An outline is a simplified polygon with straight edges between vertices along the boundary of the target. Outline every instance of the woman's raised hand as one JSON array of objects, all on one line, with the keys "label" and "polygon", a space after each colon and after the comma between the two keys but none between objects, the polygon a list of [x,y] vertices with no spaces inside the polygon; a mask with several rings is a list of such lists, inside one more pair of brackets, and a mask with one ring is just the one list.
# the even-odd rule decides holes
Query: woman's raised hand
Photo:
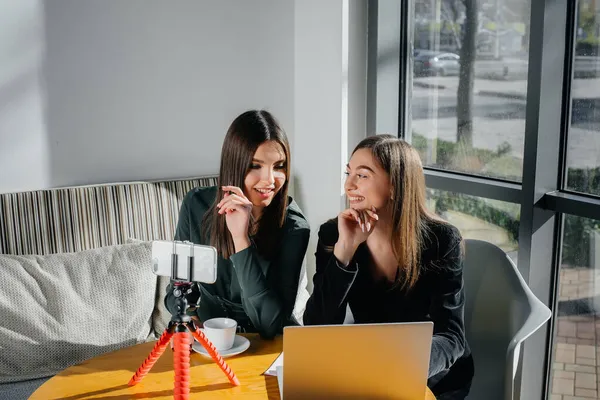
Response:
[{"label": "woman's raised hand", "polygon": [[373,230],[379,218],[374,207],[367,209],[358,210],[350,208],[345,210],[338,215],[338,227],[339,237],[334,249],[334,254],[339,261],[345,265],[348,265],[359,245],[365,241]]},{"label": "woman's raised hand", "polygon": [[248,237],[248,229],[253,205],[244,194],[242,190],[238,187],[232,186],[223,186],[222,189],[225,193],[223,198],[216,206],[219,214],[225,214],[227,228],[231,234],[234,241],[237,239],[244,239]]}]

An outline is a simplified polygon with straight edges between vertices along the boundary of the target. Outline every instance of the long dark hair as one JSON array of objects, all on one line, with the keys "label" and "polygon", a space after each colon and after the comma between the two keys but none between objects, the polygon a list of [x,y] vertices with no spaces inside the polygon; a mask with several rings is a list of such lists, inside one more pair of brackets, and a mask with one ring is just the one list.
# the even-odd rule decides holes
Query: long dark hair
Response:
[{"label": "long dark hair", "polygon": [[255,152],[261,144],[272,140],[280,145],[285,156],[284,162],[286,178],[285,182],[270,204],[264,211],[254,232],[253,240],[260,254],[269,258],[277,244],[276,230],[282,227],[285,219],[288,199],[287,195],[291,164],[289,144],[286,134],[272,114],[263,110],[250,110],[241,114],[231,123],[223,143],[222,148],[216,200],[206,213],[202,222],[203,234],[210,239],[210,245],[216,248],[218,253],[226,259],[235,253],[233,241],[226,224],[225,216],[217,214],[216,205],[225,196],[221,186],[236,186],[244,190],[244,183],[246,176],[250,169]]},{"label": "long dark hair", "polygon": [[360,142],[354,149],[353,153],[360,149],[369,149],[377,162],[388,173],[392,187],[391,202],[393,228],[391,238],[392,249],[399,266],[398,276],[401,281],[397,283],[408,289],[412,288],[416,283],[421,271],[420,256],[428,231],[429,222],[446,223],[442,219],[426,208],[425,181],[421,160],[417,151],[405,141],[394,136],[383,134],[368,137]]}]

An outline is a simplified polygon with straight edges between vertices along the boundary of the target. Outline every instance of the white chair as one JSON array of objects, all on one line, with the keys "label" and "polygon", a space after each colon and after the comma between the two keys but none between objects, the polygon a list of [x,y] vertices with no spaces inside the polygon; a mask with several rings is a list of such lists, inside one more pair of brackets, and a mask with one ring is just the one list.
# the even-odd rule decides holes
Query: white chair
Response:
[{"label": "white chair", "polygon": [[463,272],[466,299],[465,306],[465,326],[467,340],[471,348],[475,365],[475,375],[468,399],[487,399],[519,400],[520,396],[518,388],[521,376],[519,356],[522,342],[542,326],[551,316],[551,311],[532,293],[513,262],[504,251],[492,244],[484,241],[467,239],[465,243],[465,255]]}]

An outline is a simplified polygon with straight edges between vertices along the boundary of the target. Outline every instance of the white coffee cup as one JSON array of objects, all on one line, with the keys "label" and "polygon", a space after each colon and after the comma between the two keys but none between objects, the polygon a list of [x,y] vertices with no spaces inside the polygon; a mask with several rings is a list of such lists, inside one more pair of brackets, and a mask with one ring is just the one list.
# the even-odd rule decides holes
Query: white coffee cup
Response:
[{"label": "white coffee cup", "polygon": [[208,339],[215,347],[219,351],[230,349],[233,345],[236,333],[237,323],[234,319],[219,317],[221,318],[213,318],[203,322],[203,331]]}]

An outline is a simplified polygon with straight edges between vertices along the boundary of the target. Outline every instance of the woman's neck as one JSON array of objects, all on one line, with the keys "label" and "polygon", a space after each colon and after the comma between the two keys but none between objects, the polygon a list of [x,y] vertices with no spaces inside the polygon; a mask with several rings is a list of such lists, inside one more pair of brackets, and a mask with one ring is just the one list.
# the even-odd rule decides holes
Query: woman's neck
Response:
[{"label": "woman's neck", "polygon": [[251,214],[255,222],[258,222],[262,216],[264,211],[264,209],[263,207],[259,207],[253,206]]},{"label": "woman's neck", "polygon": [[263,215],[264,208],[260,207],[261,208],[253,206],[251,213],[251,218],[249,222],[248,231],[248,235],[250,236],[254,236],[257,234],[259,226],[259,222]]},{"label": "woman's neck", "polygon": [[371,257],[372,267],[371,272],[376,279],[384,278],[392,282],[396,279],[398,264],[394,254],[391,241],[393,229],[393,224],[391,218],[391,213],[378,213],[379,219],[372,232],[367,239],[366,244]]}]

